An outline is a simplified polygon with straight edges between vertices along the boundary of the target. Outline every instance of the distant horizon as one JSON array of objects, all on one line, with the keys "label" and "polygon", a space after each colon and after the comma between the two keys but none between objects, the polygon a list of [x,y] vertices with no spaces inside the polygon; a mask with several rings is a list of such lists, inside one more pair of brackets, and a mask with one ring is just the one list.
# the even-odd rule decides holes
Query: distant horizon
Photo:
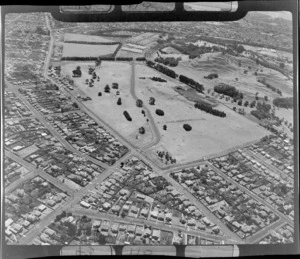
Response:
[{"label": "distant horizon", "polygon": [[[188,2],[183,4],[193,9],[194,10],[198,10],[198,11],[202,10],[209,11],[220,11],[225,8],[226,10],[228,7],[228,11],[231,9],[231,2],[216,3],[212,2]],[[269,16],[273,18],[277,18],[277,17],[288,20],[292,20],[292,16],[290,12],[286,11],[281,11],[277,12],[273,11],[272,12],[256,11],[258,13],[264,14]],[[232,3],[234,5],[234,1],[235,2],[234,0]],[[234,7],[233,5],[233,10],[234,8]]]}]

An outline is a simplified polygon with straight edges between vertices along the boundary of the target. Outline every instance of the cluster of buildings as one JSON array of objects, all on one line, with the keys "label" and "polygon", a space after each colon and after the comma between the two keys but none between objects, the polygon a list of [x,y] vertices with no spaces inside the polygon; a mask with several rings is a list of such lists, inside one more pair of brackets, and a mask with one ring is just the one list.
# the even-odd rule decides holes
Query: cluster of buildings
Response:
[{"label": "cluster of buildings", "polygon": [[9,13],[5,18],[5,76],[10,82],[16,85],[29,85],[34,83],[42,77],[44,62],[49,46],[49,42],[50,38],[45,19],[45,14],[41,13],[25,13],[18,16]]},{"label": "cluster of buildings", "polygon": [[274,230],[270,231],[270,234],[269,234],[259,241],[259,244],[272,244],[281,243],[279,244],[286,243],[293,243],[294,241],[293,235],[294,231],[294,228],[288,224],[286,224]]},{"label": "cluster of buildings", "polygon": [[[292,217],[294,212],[292,203],[294,194],[293,193],[293,184],[284,180],[277,174],[251,157],[241,150],[240,150],[221,157],[211,160],[211,163],[236,182],[248,189],[262,198],[276,209],[283,213]],[[281,193],[281,189],[283,189],[285,193]],[[280,189],[275,187],[280,186]]]},{"label": "cluster of buildings", "polygon": [[61,113],[71,111],[78,110],[78,106],[73,102],[63,93],[57,88],[56,91],[49,87],[41,85],[33,88],[19,89],[19,92],[24,95],[30,104],[37,110],[44,115],[55,113]]},{"label": "cluster of buildings", "polygon": [[[50,141],[55,141],[56,140],[51,134],[48,129],[43,126],[38,119],[34,118],[23,118],[19,119],[12,119],[6,121],[6,130],[4,136],[5,144],[5,148],[21,157],[25,157],[43,147]],[[57,144],[61,145],[60,143]]]},{"label": "cluster of buildings", "polygon": [[25,237],[28,231],[35,227],[35,225],[47,215],[64,203],[68,197],[68,195],[44,179],[38,176],[24,182],[11,192],[6,194],[5,201],[5,238],[8,243],[17,243],[21,237]]},{"label": "cluster of buildings", "polygon": [[84,196],[80,202],[81,208],[99,211],[106,214],[111,214],[121,218],[144,220],[161,225],[178,226],[184,229],[188,229],[196,231],[202,231],[214,235],[223,235],[222,231],[213,223],[194,205],[185,196],[180,193],[163,178],[156,173],[152,172],[151,169],[135,156],[127,161],[123,167],[117,170],[103,181],[95,186],[90,192]]},{"label": "cluster of buildings", "polygon": [[267,207],[263,204],[255,200],[235,185],[232,184],[226,180],[208,166],[206,165],[202,165],[172,173],[169,175],[173,178],[191,193],[196,198],[203,204],[217,217],[232,231],[242,238],[246,238],[251,236],[257,232],[278,219],[278,217]]},{"label": "cluster of buildings", "polygon": [[273,166],[283,173],[279,176],[285,180],[287,179],[293,184],[294,176],[294,145],[293,140],[288,137],[282,134],[279,136],[271,135],[267,138],[264,139],[256,144],[249,147],[248,150],[263,160],[268,164]]},{"label": "cluster of buildings", "polygon": [[66,149],[62,145],[51,133],[48,129],[46,129],[36,118],[26,118],[13,121],[6,121],[5,143],[5,147],[10,151],[22,158],[26,161],[43,170],[68,185],[73,189],[79,189],[83,186],[92,181],[93,178],[104,170],[101,166],[94,164]]},{"label": "cluster of buildings", "polygon": [[7,157],[5,157],[4,160],[4,186],[7,187],[12,183],[23,177],[29,173],[29,170],[23,166],[18,163]]},{"label": "cluster of buildings", "polygon": [[5,91],[4,94],[4,118],[5,120],[13,118],[17,118],[28,117],[32,115],[31,111],[29,110],[27,106],[25,106],[23,102],[18,98],[16,96],[13,92],[9,91]]},{"label": "cluster of buildings", "polygon": [[81,112],[73,112],[56,116],[47,117],[48,120],[57,131],[62,134],[71,145],[76,149],[82,152],[86,153],[90,156],[98,160],[109,165],[113,165],[114,163],[128,152],[128,148],[122,144],[121,144],[119,140],[107,131],[90,117],[86,113],[79,111]]},{"label": "cluster of buildings", "polygon": [[[162,245],[181,245],[219,244],[221,241],[215,241],[204,238],[198,235],[189,234],[183,231],[166,230],[157,225],[142,223],[126,222],[122,220],[105,219],[100,216],[96,219],[85,216],[80,216],[75,213],[68,212],[62,217],[60,217],[43,230],[39,236],[34,239],[31,243],[35,245],[45,245],[49,244],[54,245],[64,244],[75,245],[110,245]],[[67,226],[67,228],[61,228],[62,225]]]},{"label": "cluster of buildings", "polygon": [[98,165],[86,160],[86,159],[65,150],[65,151],[52,154],[42,154],[44,155],[39,157],[43,159],[41,166],[45,172],[54,177],[68,186],[73,189],[79,189],[85,186],[89,183],[96,177],[104,171],[104,169]]}]

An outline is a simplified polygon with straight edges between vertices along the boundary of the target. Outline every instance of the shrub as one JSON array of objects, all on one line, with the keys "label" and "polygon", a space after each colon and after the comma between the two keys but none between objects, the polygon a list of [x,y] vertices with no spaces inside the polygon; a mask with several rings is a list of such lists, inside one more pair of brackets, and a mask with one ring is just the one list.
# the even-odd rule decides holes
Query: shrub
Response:
[{"label": "shrub", "polygon": [[121,98],[118,98],[117,105],[121,105],[122,103]]},{"label": "shrub", "polygon": [[218,78],[218,74],[214,73],[210,74],[208,76],[204,76],[205,79],[211,79]]}]

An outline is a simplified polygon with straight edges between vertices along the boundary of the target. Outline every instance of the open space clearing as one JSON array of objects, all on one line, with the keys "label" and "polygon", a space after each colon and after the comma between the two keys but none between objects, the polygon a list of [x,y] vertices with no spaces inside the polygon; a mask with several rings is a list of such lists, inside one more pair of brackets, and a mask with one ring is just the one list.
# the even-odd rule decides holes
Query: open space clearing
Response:
[{"label": "open space clearing", "polygon": [[111,56],[116,50],[119,45],[120,44],[107,45],[103,45],[85,44],[67,43],[63,43],[63,52],[62,57],[92,57],[107,56]]},{"label": "open space clearing", "polygon": [[[274,70],[266,68],[260,65],[257,66],[255,62],[247,58],[239,57],[234,57],[217,52],[218,53],[211,53],[203,54],[202,57],[186,61],[179,62],[178,66],[171,68],[178,74],[182,74],[195,80],[204,85],[205,90],[209,89],[220,83],[228,84],[243,92],[245,96],[254,98],[256,91],[261,96],[268,95],[270,100],[280,96],[256,80],[263,77],[272,85],[279,88],[281,90],[284,97],[292,96],[292,82],[286,80],[286,77]],[[220,76],[214,80],[204,79],[204,77],[212,73],[216,73]],[[257,69],[258,76],[253,75]],[[241,67],[237,64],[241,61]],[[247,70],[247,75],[243,72]],[[238,81],[234,79],[238,77]]]},{"label": "open space clearing", "polygon": [[[177,93],[172,88],[177,85],[169,81],[165,83],[156,82],[149,79],[136,79],[136,96],[141,99],[151,112],[154,119],[160,131],[162,139],[159,145],[153,148],[153,152],[161,148],[167,150],[178,162],[183,163],[189,162],[200,159],[202,157],[221,152],[245,143],[259,139],[268,134],[268,131],[239,114],[222,105],[217,106],[217,109],[223,111],[227,114],[226,118],[217,117],[195,108],[193,103]],[[161,76],[158,72],[142,65],[136,65],[136,74],[147,77],[156,76]],[[185,123],[192,125],[192,130],[188,132],[182,128]],[[155,114],[155,109],[161,109],[165,112],[164,116],[159,116]],[[148,105],[148,99],[153,96],[156,100],[155,105]],[[163,124],[167,124],[167,131],[163,130]]]},{"label": "open space clearing", "polygon": [[149,44],[157,40],[159,36],[159,34],[158,33],[146,32],[133,37],[127,40],[125,40],[129,43],[131,43],[144,46]]},{"label": "open space clearing", "polygon": [[39,149],[36,145],[33,145],[29,146],[17,152],[16,152],[19,156],[23,158],[26,157],[39,150]]},{"label": "open space clearing", "polygon": [[[100,81],[95,80],[95,83],[93,87],[89,87],[85,82],[86,78],[90,79],[92,77],[88,73],[88,66],[94,66],[95,62],[62,62],[61,64],[62,70],[61,71],[62,75],[67,75],[72,76],[72,72],[77,66],[81,66],[82,77],[78,78],[74,78],[75,86],[73,92],[82,96],[88,96],[93,99],[82,103],[95,113],[94,114],[104,121],[120,134],[134,145],[139,146],[147,145],[146,144],[152,141],[152,134],[150,128],[146,119],[141,112],[142,108],[138,108],[136,105],[136,101],[132,96],[130,92],[131,82],[132,68],[130,63],[122,62],[107,62],[103,61],[100,67],[94,71],[100,76]],[[123,114],[125,110],[129,113],[132,118],[131,122],[127,120]],[[104,87],[108,84],[111,89],[110,93],[104,93]],[[111,87],[113,82],[119,83],[119,89],[117,90]],[[145,127],[145,134],[139,134],[139,127]],[[117,101],[120,96],[123,105],[117,105]],[[116,91],[120,91],[120,95],[116,95]],[[102,92],[102,96],[98,96],[98,92]],[[138,139],[136,139],[136,135],[138,135]]]},{"label": "open space clearing", "polygon": [[85,42],[105,43],[115,42],[113,40],[107,39],[103,37],[99,36],[96,36],[83,34],[65,33],[64,36],[64,42],[72,41]]}]

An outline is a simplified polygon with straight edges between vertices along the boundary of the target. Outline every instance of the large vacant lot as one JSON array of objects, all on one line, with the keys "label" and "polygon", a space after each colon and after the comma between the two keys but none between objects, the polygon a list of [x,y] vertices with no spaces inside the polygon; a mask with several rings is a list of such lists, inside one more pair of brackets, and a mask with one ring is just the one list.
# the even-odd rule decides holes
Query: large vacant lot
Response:
[{"label": "large vacant lot", "polygon": [[[71,76],[73,71],[77,66],[81,66],[82,78],[74,78],[75,84],[77,86],[73,91],[75,95],[79,94],[82,96],[89,96],[93,100],[84,102],[85,105],[96,115],[107,123],[115,130],[136,146],[141,146],[149,143],[152,139],[152,134],[147,122],[146,119],[141,112],[142,108],[138,108],[134,99],[130,93],[132,69],[131,64],[124,62],[107,62],[103,61],[100,68],[98,68],[94,71],[100,76],[100,81],[95,83],[93,87],[89,87],[84,81],[92,76],[88,74],[88,65],[94,66],[94,62],[62,62],[62,74]],[[116,95],[117,90],[111,88],[113,82],[118,83],[120,95]],[[123,114],[124,110],[128,111],[128,112],[132,118],[131,122],[126,119]],[[104,93],[104,87],[108,84],[111,89],[111,93]],[[139,134],[138,129],[143,126],[145,129],[145,134]],[[123,105],[117,105],[117,101],[120,96]],[[102,96],[98,96],[98,92],[102,92]],[[137,135],[139,139],[135,139]]]},{"label": "large vacant lot", "polygon": [[[266,130],[239,114],[222,105],[218,105],[217,109],[222,110],[227,114],[227,118],[222,118],[211,115],[194,108],[194,103],[188,100],[174,91],[173,88],[177,84],[169,82],[165,83],[155,82],[149,79],[137,79],[136,84],[136,93],[138,98],[142,99],[152,113],[155,121],[160,131],[162,138],[160,143],[157,147],[153,148],[153,153],[158,149],[167,150],[178,162],[183,163],[196,160],[208,155],[214,154],[251,141],[257,140],[269,133]],[[136,74],[144,77],[157,76],[162,76],[157,72],[142,65],[136,65]],[[192,126],[192,130],[188,132],[183,129],[183,123],[187,123]],[[159,116],[155,114],[155,110],[159,108],[165,112],[165,116]],[[148,101],[151,96],[157,100],[155,105],[148,105]],[[167,131],[163,130],[163,124],[167,124]]]},{"label": "large vacant lot", "polygon": [[[249,97],[254,97],[256,92],[259,92],[260,96],[268,95],[267,96],[272,99],[280,96],[273,92],[257,81],[257,79],[265,78],[268,83],[281,90],[284,96],[292,96],[292,82],[285,79],[287,78],[277,71],[268,69],[260,65],[256,65],[256,63],[248,58],[238,57],[238,58],[227,55],[223,55],[220,53],[206,53],[208,54],[203,54],[201,58],[198,58],[187,61],[180,62],[178,66],[172,68],[176,73],[185,75],[203,84],[206,89],[213,88],[216,84],[221,83],[229,84],[244,92]],[[203,78],[211,73],[218,73],[219,78],[212,80]],[[257,76],[254,75],[255,71],[257,71]],[[241,62],[241,66],[239,66],[239,61]],[[246,75],[244,71],[247,71]]]},{"label": "large vacant lot", "polygon": [[114,42],[112,40],[104,38],[105,37],[91,35],[81,34],[66,33],[64,36],[64,41],[70,41],[87,42],[104,43]]},{"label": "large vacant lot", "polygon": [[103,45],[85,44],[67,43],[63,43],[63,52],[62,56],[65,57],[93,57],[104,56],[108,56],[112,55],[119,45],[120,44],[108,45]]}]

